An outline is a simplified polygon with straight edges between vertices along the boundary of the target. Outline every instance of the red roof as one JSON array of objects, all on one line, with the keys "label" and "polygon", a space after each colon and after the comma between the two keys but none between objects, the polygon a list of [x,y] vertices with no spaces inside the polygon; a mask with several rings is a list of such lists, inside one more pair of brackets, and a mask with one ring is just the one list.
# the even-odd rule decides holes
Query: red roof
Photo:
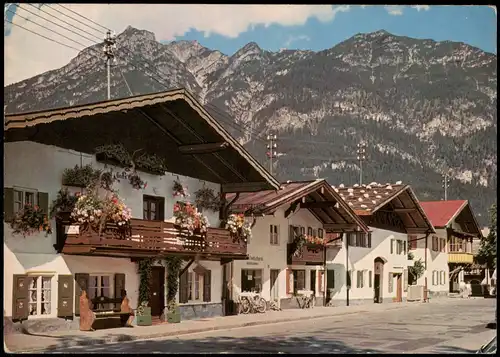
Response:
[{"label": "red roof", "polygon": [[461,209],[468,202],[465,200],[449,200],[447,201],[420,201],[420,205],[424,210],[427,216],[430,220],[433,226],[437,228],[445,227],[449,222]]}]

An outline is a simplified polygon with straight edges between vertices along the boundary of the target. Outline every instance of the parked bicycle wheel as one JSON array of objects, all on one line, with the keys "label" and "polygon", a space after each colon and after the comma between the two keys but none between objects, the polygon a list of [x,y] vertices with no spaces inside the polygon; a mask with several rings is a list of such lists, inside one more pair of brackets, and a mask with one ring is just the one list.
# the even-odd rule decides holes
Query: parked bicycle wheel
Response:
[{"label": "parked bicycle wheel", "polygon": [[264,313],[265,312],[267,307],[267,303],[265,299],[264,298],[260,298],[255,307],[255,310],[260,313]]},{"label": "parked bicycle wheel", "polygon": [[241,300],[240,305],[240,309],[241,313],[246,314],[248,314],[249,313],[251,309],[251,305],[249,300],[245,297],[244,296]]}]

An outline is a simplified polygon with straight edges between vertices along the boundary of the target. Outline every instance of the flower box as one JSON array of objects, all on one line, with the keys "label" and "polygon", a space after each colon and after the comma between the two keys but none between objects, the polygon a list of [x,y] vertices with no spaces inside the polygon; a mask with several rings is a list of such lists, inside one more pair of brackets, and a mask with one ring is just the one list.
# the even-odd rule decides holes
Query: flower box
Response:
[{"label": "flower box", "polygon": [[170,323],[180,323],[181,319],[180,307],[176,307],[174,311],[168,311],[167,314],[167,322]]}]

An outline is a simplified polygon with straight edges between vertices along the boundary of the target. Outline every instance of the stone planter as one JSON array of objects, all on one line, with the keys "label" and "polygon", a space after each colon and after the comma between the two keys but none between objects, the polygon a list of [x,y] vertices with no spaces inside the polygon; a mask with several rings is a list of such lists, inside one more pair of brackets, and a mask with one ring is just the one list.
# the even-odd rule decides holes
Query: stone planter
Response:
[{"label": "stone planter", "polygon": [[152,324],[151,307],[145,307],[142,315],[137,315],[136,318],[136,322],[137,326],[151,326]]},{"label": "stone planter", "polygon": [[180,307],[177,307],[173,310],[175,311],[168,311],[166,315],[167,317],[167,322],[170,323],[180,323],[181,319]]}]

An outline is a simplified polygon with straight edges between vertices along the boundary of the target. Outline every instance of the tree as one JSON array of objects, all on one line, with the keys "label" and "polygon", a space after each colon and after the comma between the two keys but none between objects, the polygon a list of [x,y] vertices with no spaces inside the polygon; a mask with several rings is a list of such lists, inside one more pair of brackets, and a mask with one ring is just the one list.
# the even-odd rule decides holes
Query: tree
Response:
[{"label": "tree", "polygon": [[497,251],[496,247],[497,235],[497,207],[494,203],[489,210],[490,215],[490,219],[489,232],[487,236],[482,239],[479,250],[475,258],[476,263],[481,264],[486,264],[487,268],[492,269],[496,267],[496,257]]},{"label": "tree", "polygon": [[[423,276],[425,269],[424,265],[421,259],[417,259],[419,260],[414,261],[414,265],[408,267],[408,284],[410,285],[414,285],[421,276]],[[414,260],[414,256],[412,252],[408,252],[408,260]]]}]

